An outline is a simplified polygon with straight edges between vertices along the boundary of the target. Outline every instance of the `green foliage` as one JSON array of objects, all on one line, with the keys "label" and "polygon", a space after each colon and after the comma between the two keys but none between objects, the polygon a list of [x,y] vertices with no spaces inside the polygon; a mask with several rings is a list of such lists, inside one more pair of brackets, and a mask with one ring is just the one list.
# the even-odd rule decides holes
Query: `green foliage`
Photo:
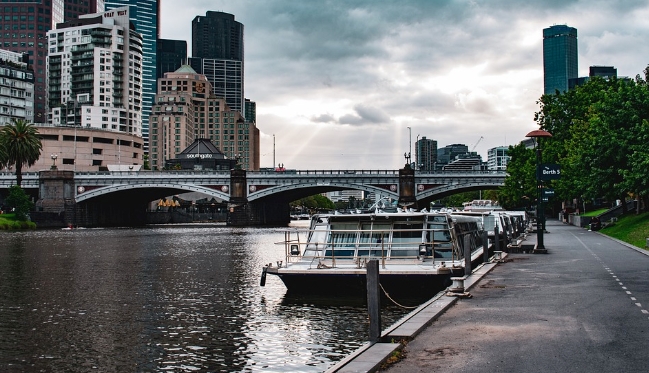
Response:
[{"label": "green foliage", "polygon": [[28,213],[33,208],[33,204],[30,200],[29,196],[23,191],[21,187],[17,186],[11,186],[7,197],[4,202],[10,207],[14,209],[15,215],[17,220],[24,221],[28,221]]},{"label": "green foliage", "polygon": [[13,119],[11,123],[5,126],[0,129],[0,144],[4,151],[0,152],[0,165],[7,166],[15,166],[17,186],[20,186],[22,181],[22,169],[24,166],[31,167],[39,158],[41,153],[42,147],[41,139],[35,126],[22,119]]},{"label": "green foliage", "polygon": [[8,214],[0,214],[0,230],[15,230],[32,229],[36,229],[36,223],[29,221],[23,221],[17,220],[14,213]]},{"label": "green foliage", "polygon": [[512,157],[508,163],[507,170],[508,176],[505,180],[505,184],[499,191],[498,196],[498,200],[505,209],[516,209],[529,206],[536,203],[537,195],[535,170],[536,168],[536,157],[533,149],[527,149],[522,143],[509,148],[508,154]]},{"label": "green foliage", "polygon": [[480,191],[475,191],[473,192],[466,192],[454,194],[447,197],[440,199],[439,203],[447,207],[462,208],[464,202],[469,202],[473,200],[480,199]]},{"label": "green foliage", "polygon": [[295,207],[304,207],[310,209],[332,209],[335,207],[333,202],[326,197],[320,194],[315,195],[299,199],[290,203],[290,206]]},{"label": "green foliage", "polygon": [[[623,199],[630,194],[649,196],[649,150],[649,87],[645,79],[638,77],[635,81],[626,79],[605,79],[593,77],[587,83],[567,92],[541,96],[539,101],[540,111],[535,114],[535,119],[541,128],[551,133],[552,137],[541,142],[542,163],[558,163],[561,167],[561,179],[545,183],[555,189],[555,199],[562,200],[583,199],[587,201],[602,197],[608,200]],[[500,200],[503,205],[511,208],[520,196],[516,192],[518,187],[534,194],[534,167],[530,167],[530,154],[514,146],[509,153],[512,157],[508,166],[509,176],[502,191]]]}]

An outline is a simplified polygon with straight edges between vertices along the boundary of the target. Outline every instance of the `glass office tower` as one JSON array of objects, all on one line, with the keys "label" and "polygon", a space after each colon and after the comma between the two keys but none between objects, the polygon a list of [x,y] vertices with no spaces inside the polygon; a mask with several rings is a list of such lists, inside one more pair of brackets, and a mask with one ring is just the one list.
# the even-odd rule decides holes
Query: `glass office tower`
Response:
[{"label": "glass office tower", "polygon": [[207,11],[205,16],[196,16],[192,22],[192,56],[190,63],[194,70],[206,76],[212,85],[214,94],[225,99],[230,108],[245,115],[244,80],[244,26],[239,22],[235,21],[235,16],[227,13],[212,11]]},{"label": "glass office tower", "polygon": [[544,94],[554,94],[557,89],[560,93],[569,90],[569,80],[578,78],[578,60],[577,37],[577,29],[566,25],[555,25],[543,30],[543,57],[544,79]]}]

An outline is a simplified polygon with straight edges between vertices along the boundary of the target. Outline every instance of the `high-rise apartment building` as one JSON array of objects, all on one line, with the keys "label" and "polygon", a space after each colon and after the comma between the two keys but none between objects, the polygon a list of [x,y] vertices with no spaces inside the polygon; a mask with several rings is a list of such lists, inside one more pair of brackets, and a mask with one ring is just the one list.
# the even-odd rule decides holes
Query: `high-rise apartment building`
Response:
[{"label": "high-rise apartment building", "polygon": [[182,66],[182,65],[187,64],[187,42],[184,40],[158,39],[157,42],[157,79],[164,77],[164,74],[168,72],[174,72]]},{"label": "high-rise apartment building", "polygon": [[435,165],[437,161],[437,141],[431,139],[427,139],[425,136],[420,139],[416,141],[415,148],[415,155],[416,169],[421,170],[430,171],[435,170]]},{"label": "high-rise apartment building", "polygon": [[160,0],[104,0],[106,11],[125,6],[130,6],[130,16],[137,32],[141,34],[143,39],[143,76],[142,81],[143,85],[142,98],[143,105],[142,126],[142,135],[144,139],[145,149],[145,153],[148,149],[149,127],[149,119],[150,111],[157,89],[157,41],[160,31]]},{"label": "high-rise apartment building", "polygon": [[543,29],[543,57],[544,79],[544,94],[553,94],[557,91],[562,92],[568,91],[570,79],[574,79],[578,78],[578,60],[577,37],[577,29],[566,25],[557,25]]},{"label": "high-rise apartment building", "polygon": [[56,29],[48,32],[47,37],[49,49],[47,58],[48,84],[48,102],[50,122],[55,125],[68,125],[122,132],[142,137],[142,77],[143,73],[142,36],[130,27],[129,7],[123,7],[104,12],[81,16],[76,20],[58,24]]},{"label": "high-rise apartment building", "polygon": [[50,30],[54,29],[57,23],[61,23],[68,20],[76,19],[79,15],[99,12],[103,11],[103,0],[58,0],[36,1],[3,1],[0,5],[0,19],[2,20],[0,36],[0,48],[14,52],[25,53],[29,54],[29,65],[33,67],[34,75],[34,123],[43,124],[47,122],[46,83],[46,60],[48,48],[46,34]]},{"label": "high-rise apartment building", "polygon": [[13,119],[24,119],[32,124],[34,117],[34,76],[33,71],[28,64],[28,55],[4,50],[0,49],[0,126],[11,123]]},{"label": "high-rise apartment building", "polygon": [[226,156],[231,159],[239,158],[242,168],[248,170],[259,170],[259,131],[256,126],[245,121],[239,111],[232,110],[227,104],[224,98],[212,94],[211,84],[203,74],[199,74],[186,64],[174,72],[167,73],[158,81],[158,92],[151,112],[150,125],[150,160],[152,169],[162,169],[168,160],[173,159],[197,139],[208,139]]},{"label": "high-rise apartment building", "polygon": [[244,25],[236,21],[234,15],[222,12],[208,11],[205,16],[196,16],[192,22],[192,56],[190,63],[194,70],[206,76],[211,83],[214,94],[225,99],[231,109],[239,112],[245,115],[244,82]]}]

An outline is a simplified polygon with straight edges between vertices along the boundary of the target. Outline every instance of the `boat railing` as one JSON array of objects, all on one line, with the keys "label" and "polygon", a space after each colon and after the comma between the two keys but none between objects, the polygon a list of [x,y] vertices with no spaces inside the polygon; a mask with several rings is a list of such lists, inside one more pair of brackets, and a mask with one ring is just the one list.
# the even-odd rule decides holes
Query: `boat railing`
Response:
[{"label": "boat railing", "polygon": [[[469,234],[469,242],[473,251],[481,246],[480,235],[473,231],[458,234],[454,229],[426,228],[415,229],[391,229],[364,231],[348,229],[308,230],[298,230],[286,231],[284,241],[277,243],[285,246],[285,258],[287,264],[301,262],[317,268],[336,267],[338,262],[348,265],[354,264],[359,268],[363,267],[370,259],[378,259],[384,264],[388,261],[395,263],[402,263],[407,261],[450,262],[458,261],[464,259],[464,236]],[[406,234],[416,232],[422,233],[422,237],[437,237],[435,233],[448,232],[448,240],[428,240],[412,237],[398,237],[396,241],[393,233]],[[315,232],[324,233],[325,240],[303,240],[299,237],[301,233],[312,237]]]}]

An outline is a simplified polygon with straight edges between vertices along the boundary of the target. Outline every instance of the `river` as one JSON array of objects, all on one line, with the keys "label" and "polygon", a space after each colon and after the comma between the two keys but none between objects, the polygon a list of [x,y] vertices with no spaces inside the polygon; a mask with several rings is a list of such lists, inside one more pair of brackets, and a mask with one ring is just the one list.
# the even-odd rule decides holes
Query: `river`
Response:
[{"label": "river", "polygon": [[[265,288],[259,286],[262,265],[282,259],[284,247],[273,243],[283,240],[282,229],[191,225],[112,229],[45,230],[0,233],[0,372],[322,372],[363,344],[368,338],[367,308],[363,299],[303,297],[289,295],[279,279],[269,275]],[[383,305],[382,321],[384,329],[409,311],[393,305]]]}]

